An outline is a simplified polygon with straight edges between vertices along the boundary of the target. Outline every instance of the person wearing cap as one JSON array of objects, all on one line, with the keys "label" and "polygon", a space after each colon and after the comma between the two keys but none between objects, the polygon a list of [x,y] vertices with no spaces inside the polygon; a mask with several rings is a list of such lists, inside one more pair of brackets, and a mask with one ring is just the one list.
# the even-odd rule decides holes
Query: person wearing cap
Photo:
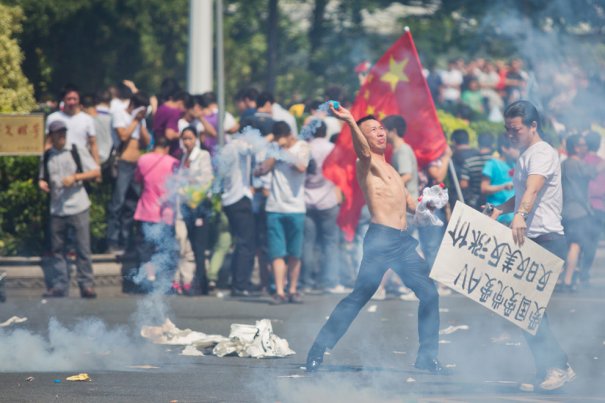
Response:
[{"label": "person wearing cap", "polygon": [[51,148],[45,152],[40,165],[39,176],[39,187],[50,195],[50,231],[52,260],[49,269],[45,271],[45,280],[48,289],[42,297],[63,297],[68,295],[69,285],[69,273],[64,251],[68,230],[73,230],[76,250],[77,279],[82,298],[95,298],[90,241],[90,216],[89,211],[91,203],[82,182],[97,179],[100,175],[100,168],[86,148],[77,146],[67,141],[67,126],[63,120],[55,120],[48,125],[48,135]]}]

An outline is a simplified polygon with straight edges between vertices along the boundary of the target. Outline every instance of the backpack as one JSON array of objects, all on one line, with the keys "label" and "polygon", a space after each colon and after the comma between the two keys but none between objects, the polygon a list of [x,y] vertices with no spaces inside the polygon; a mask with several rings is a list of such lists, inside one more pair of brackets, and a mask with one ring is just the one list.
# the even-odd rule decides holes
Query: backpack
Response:
[{"label": "backpack", "polygon": [[[49,170],[48,169],[48,161],[49,163],[51,149],[44,151],[43,160],[43,179],[48,183],[49,187],[51,186]],[[76,173],[83,173],[83,169],[81,159],[75,144],[72,144],[71,153],[73,159],[76,165]]]}]

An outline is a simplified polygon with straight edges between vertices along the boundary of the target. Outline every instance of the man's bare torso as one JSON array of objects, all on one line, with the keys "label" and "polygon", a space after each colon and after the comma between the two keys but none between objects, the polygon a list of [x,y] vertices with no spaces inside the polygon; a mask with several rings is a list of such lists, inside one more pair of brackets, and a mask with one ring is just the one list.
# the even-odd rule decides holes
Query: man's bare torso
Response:
[{"label": "man's bare torso", "polygon": [[356,172],[358,182],[364,193],[372,218],[373,223],[379,224],[399,229],[403,229],[407,228],[406,217],[406,193],[402,182],[400,176],[390,164],[383,159],[372,156],[368,165],[358,161]]}]

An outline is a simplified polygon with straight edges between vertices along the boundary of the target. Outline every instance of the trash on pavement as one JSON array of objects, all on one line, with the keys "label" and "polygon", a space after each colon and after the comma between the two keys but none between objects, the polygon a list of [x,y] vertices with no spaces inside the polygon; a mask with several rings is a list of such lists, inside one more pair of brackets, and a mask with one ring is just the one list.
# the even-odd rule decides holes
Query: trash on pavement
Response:
[{"label": "trash on pavement", "polygon": [[417,381],[414,378],[410,377],[409,376],[406,380],[407,383],[413,383]]},{"label": "trash on pavement", "polygon": [[193,331],[189,329],[180,330],[168,318],[166,321],[160,326],[143,326],[141,330],[141,336],[150,339],[154,344],[177,345],[192,345],[198,348],[205,348],[212,347],[218,343],[218,342],[227,340],[224,336],[218,335],[210,335],[200,332]]},{"label": "trash on pavement", "polygon": [[446,328],[439,331],[439,334],[442,335],[448,335],[453,333],[459,330],[468,330],[469,328],[469,326],[468,325],[464,325],[454,326],[451,325]]},{"label": "trash on pavement", "polygon": [[289,347],[288,341],[280,338],[274,334],[270,320],[266,319],[259,320],[261,321],[256,321],[256,325],[232,324],[229,339],[218,343],[213,350],[213,354],[221,357],[232,354],[236,354],[240,357],[265,358],[268,357],[283,357],[295,354]]},{"label": "trash on pavement", "polygon": [[257,320],[256,325],[232,324],[229,338],[219,335],[209,335],[189,329],[180,330],[167,318],[162,326],[144,326],[141,330],[141,335],[156,344],[178,345],[187,346],[180,354],[185,355],[199,356],[204,354],[200,351],[211,347],[214,355],[221,357],[232,354],[241,357],[263,358],[272,357],[283,357],[295,354],[286,340],[274,335],[270,319]]},{"label": "trash on pavement", "polygon": [[24,380],[27,382],[32,382],[35,378],[32,376],[28,377]]},{"label": "trash on pavement", "polygon": [[369,306],[367,310],[367,312],[371,313],[375,313],[377,310],[377,305],[374,304],[374,305]]},{"label": "trash on pavement", "polygon": [[7,327],[13,324],[17,324],[22,323],[28,320],[28,318],[26,317],[13,316],[4,322],[0,323],[0,327]]},{"label": "trash on pavement", "polygon": [[81,374],[74,375],[66,378],[67,381],[91,381],[91,379],[87,373],[79,373]]},{"label": "trash on pavement", "polygon": [[203,352],[202,352],[195,347],[191,345],[187,345],[183,350],[181,353],[181,355],[188,356],[204,356]]}]

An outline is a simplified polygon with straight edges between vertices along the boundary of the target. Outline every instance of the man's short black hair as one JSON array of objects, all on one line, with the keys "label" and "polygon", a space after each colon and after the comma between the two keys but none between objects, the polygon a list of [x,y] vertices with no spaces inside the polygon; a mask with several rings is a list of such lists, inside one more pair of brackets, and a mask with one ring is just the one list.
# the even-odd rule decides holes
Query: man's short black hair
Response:
[{"label": "man's short black hair", "polygon": [[586,142],[588,150],[589,151],[593,152],[597,152],[599,149],[601,145],[602,138],[601,137],[598,133],[592,131],[588,133],[587,133],[585,137]]},{"label": "man's short black hair", "polygon": [[275,102],[273,96],[270,92],[264,91],[263,92],[259,94],[256,100],[257,106],[258,107],[262,107],[268,102],[272,104]]},{"label": "man's short black hair", "polygon": [[218,101],[217,102],[217,97],[215,93],[211,91],[209,91],[202,94],[201,97],[203,104],[200,104],[204,107],[208,107],[212,104],[216,104]]},{"label": "man's short black hair", "polygon": [[133,93],[130,87],[129,87],[122,82],[118,82],[116,86],[118,99],[119,98],[124,100],[126,99],[130,99]]},{"label": "man's short black hair", "polygon": [[375,116],[370,114],[363,117],[356,121],[357,126],[361,126],[362,123],[369,120],[374,120],[378,121],[378,120]]},{"label": "man's short black hair", "polygon": [[135,94],[133,94],[130,98],[130,103],[134,109],[141,107],[145,107],[146,108],[150,105],[149,98],[144,92],[139,91]]},{"label": "man's short black hair", "polygon": [[540,134],[541,128],[540,116],[537,109],[531,102],[525,100],[521,100],[513,103],[507,107],[504,113],[505,118],[509,118],[521,117],[524,125],[530,127],[533,122],[536,122],[538,131]]},{"label": "man's short black hair", "polygon": [[568,155],[573,156],[571,155],[576,155],[576,148],[581,140],[582,140],[582,136],[579,134],[572,134],[566,138],[566,150]]},{"label": "man's short black hair", "polygon": [[395,130],[397,134],[401,139],[405,135],[407,128],[407,124],[405,120],[402,116],[398,115],[389,115],[382,120],[382,123],[387,131]]},{"label": "man's short black hair", "polygon": [[94,94],[88,93],[87,94],[83,94],[80,101],[81,105],[85,108],[91,108],[96,106],[96,100]]},{"label": "man's short black hair", "polygon": [[276,140],[282,137],[286,137],[290,135],[291,133],[291,129],[289,125],[284,121],[278,121],[273,124],[272,128],[272,132]]},{"label": "man's short black hair", "polygon": [[79,97],[80,93],[80,90],[76,85],[71,83],[66,83],[68,84],[65,84],[60,93],[60,100],[63,100],[68,93],[72,92],[76,92]]},{"label": "man's short black hair", "polygon": [[236,95],[235,98],[236,101],[243,101],[247,99],[256,102],[259,94],[259,92],[256,88],[252,87],[247,87],[249,88],[244,88],[239,90]]},{"label": "man's short black hair", "polygon": [[111,101],[111,94],[109,90],[105,89],[106,90],[101,90],[97,92],[95,96],[97,104],[102,103],[109,104]]},{"label": "man's short black hair", "polygon": [[174,94],[173,100],[176,101],[183,101],[185,108],[188,109],[192,108],[194,105],[194,101],[193,97],[186,91],[182,90]]},{"label": "man's short black hair", "polygon": [[452,141],[457,145],[464,145],[469,144],[469,135],[467,131],[463,129],[456,129],[458,130],[454,130],[451,136]]},{"label": "man's short black hair", "polygon": [[478,143],[480,148],[487,148],[492,149],[494,141],[494,138],[492,134],[487,132],[483,132],[478,134]]},{"label": "man's short black hair", "polygon": [[324,121],[320,120],[319,120],[315,130],[313,134],[314,138],[325,138],[327,134],[327,126]]}]

